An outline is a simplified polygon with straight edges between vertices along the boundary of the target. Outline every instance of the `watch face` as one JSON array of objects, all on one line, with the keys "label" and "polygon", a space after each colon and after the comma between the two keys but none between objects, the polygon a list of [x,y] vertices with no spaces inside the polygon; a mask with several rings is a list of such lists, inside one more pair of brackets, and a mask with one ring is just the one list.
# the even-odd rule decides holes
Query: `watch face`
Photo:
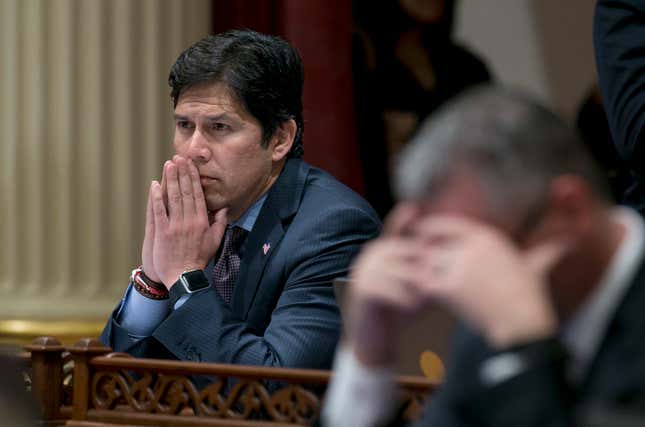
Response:
[{"label": "watch face", "polygon": [[210,286],[208,281],[205,275],[202,270],[195,270],[188,272],[184,272],[181,277],[181,281],[183,284],[187,292],[192,293],[200,291],[206,289]]}]

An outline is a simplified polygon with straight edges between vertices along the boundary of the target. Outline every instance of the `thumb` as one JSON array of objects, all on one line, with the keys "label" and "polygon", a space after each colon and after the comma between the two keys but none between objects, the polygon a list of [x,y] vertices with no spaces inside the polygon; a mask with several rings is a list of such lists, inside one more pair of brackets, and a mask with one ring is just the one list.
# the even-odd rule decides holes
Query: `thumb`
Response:
[{"label": "thumb", "polygon": [[414,219],[416,219],[419,215],[419,208],[415,205],[409,202],[401,202],[389,213],[384,223],[383,231],[383,235],[400,236],[406,233]]},{"label": "thumb", "polygon": [[227,209],[223,208],[216,212],[212,223],[209,228],[209,234],[213,237],[216,242],[221,242],[222,237],[226,229],[227,223]]},{"label": "thumb", "polygon": [[525,251],[524,258],[527,264],[532,271],[544,278],[566,254],[568,252],[570,245],[563,239],[558,239],[545,242],[537,245]]}]

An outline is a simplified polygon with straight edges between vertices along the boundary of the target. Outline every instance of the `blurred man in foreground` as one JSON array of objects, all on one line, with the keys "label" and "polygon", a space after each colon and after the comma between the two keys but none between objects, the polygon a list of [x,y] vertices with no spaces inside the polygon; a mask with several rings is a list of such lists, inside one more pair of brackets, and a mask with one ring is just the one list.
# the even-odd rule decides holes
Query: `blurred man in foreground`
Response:
[{"label": "blurred man in foreground", "polygon": [[395,410],[390,371],[397,346],[397,334],[414,315],[433,301],[446,305],[462,320],[444,384],[432,398],[420,426],[570,426],[584,406],[599,404],[625,409],[645,395],[645,273],[643,261],[644,227],[639,215],[627,208],[616,208],[608,202],[606,185],[575,134],[552,113],[520,95],[496,88],[477,88],[451,102],[423,126],[401,158],[395,184],[401,203],[388,219],[383,236],[365,247],[354,265],[345,340],[337,355],[335,378],[328,395],[323,419],[329,427],[386,425]]}]

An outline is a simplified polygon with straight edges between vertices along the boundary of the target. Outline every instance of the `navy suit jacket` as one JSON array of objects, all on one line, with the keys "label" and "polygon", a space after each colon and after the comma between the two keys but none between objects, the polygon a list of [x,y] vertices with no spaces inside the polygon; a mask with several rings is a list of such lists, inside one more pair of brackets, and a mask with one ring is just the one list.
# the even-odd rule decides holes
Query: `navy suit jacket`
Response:
[{"label": "navy suit jacket", "polygon": [[213,288],[192,295],[183,305],[171,312],[149,337],[134,340],[115,320],[117,308],[102,333],[101,340],[116,351],[127,352],[137,357],[166,358],[193,361],[307,368],[330,368],[340,332],[340,316],[331,284],[332,279],[347,275],[350,262],[364,242],[376,236],[381,228],[378,216],[363,199],[328,174],[297,159],[289,159],[276,182],[269,192],[252,230],[245,241],[239,276],[230,305],[226,304]]}]

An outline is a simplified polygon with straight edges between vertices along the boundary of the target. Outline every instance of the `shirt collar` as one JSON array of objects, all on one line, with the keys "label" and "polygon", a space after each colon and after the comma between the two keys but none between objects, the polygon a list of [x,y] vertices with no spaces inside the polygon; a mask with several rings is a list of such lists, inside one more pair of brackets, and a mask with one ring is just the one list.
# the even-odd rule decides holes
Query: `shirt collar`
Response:
[{"label": "shirt collar", "polygon": [[625,236],[618,249],[612,257],[597,287],[573,316],[565,325],[562,334],[562,340],[572,356],[572,363],[570,367],[570,373],[574,379],[581,379],[596,353],[607,328],[614,314],[632,282],[634,276],[641,260],[645,246],[645,228],[643,221],[637,213],[629,208],[619,207],[612,212],[612,217],[625,226]]},{"label": "shirt collar", "polygon": [[267,197],[267,193],[266,193],[261,197],[243,213],[241,217],[237,220],[228,226],[236,226],[241,228],[250,233],[256,221],[262,207]]}]

